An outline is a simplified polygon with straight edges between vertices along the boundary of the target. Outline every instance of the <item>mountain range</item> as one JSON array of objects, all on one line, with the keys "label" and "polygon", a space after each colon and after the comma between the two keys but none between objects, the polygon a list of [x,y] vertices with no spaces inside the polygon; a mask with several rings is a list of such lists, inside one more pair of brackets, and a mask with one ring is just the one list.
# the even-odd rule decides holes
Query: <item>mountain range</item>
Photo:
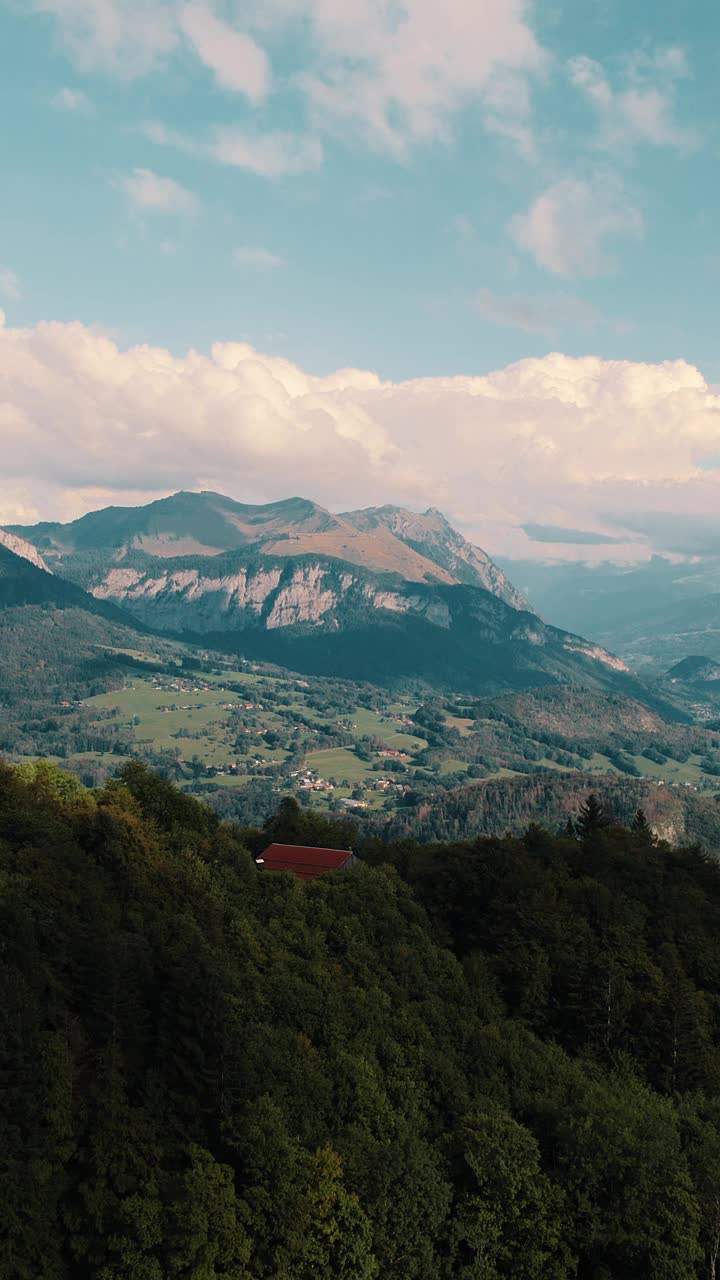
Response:
[{"label": "mountain range", "polygon": [[638,695],[638,686],[624,662],[597,645],[541,621],[487,553],[466,541],[435,508],[420,514],[389,505],[336,515],[303,497],[252,507],[219,494],[182,492],[140,508],[105,508],[67,524],[51,523],[9,528],[10,537],[20,539],[39,574],[38,557],[56,580],[66,580],[101,603],[157,632],[188,638],[317,674],[331,674],[383,683],[403,677],[480,692],[565,682]]},{"label": "mountain range", "polygon": [[253,507],[212,492],[181,492],[142,507],[112,508],[92,512],[69,524],[45,523],[30,527],[12,527],[6,536],[18,538],[44,555],[48,566],[55,563],[71,576],[82,575],[102,552],[107,566],[125,561],[129,553],[139,553],[154,560],[216,557],[229,552],[256,552],[274,558],[305,556],[339,560],[377,572],[394,574],[407,581],[480,586],[516,608],[528,608],[527,602],[488,555],[465,540],[435,507],[421,515],[399,507],[386,506],[336,515],[301,497]]}]

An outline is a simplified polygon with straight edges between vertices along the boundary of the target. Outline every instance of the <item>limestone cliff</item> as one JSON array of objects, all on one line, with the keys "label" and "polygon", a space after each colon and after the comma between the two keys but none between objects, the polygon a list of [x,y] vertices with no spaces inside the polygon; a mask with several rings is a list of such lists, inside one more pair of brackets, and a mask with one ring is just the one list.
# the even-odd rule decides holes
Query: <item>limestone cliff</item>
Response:
[{"label": "limestone cliff", "polygon": [[[276,564],[265,558],[231,566],[226,572],[212,573],[216,560],[201,568],[165,562],[162,566],[111,568],[89,587],[94,597],[121,605],[146,623],[164,629],[193,631],[200,634],[260,627],[269,630],[291,627],[342,629],[352,618],[378,610],[394,614],[413,614],[441,627],[450,627],[450,610],[446,602],[432,593],[413,590],[413,584],[400,582],[396,587],[376,582],[368,575],[330,561],[286,560]],[[238,557],[222,557],[225,562]]]}]

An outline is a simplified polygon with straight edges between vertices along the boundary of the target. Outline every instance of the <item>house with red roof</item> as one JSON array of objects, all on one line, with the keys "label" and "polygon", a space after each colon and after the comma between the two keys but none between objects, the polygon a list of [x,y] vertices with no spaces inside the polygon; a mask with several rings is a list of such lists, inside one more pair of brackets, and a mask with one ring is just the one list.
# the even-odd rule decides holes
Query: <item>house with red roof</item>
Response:
[{"label": "house with red roof", "polygon": [[326,873],[339,870],[345,871],[357,863],[357,859],[351,850],[343,850],[272,843],[255,862],[262,871],[288,871],[300,879],[307,881],[313,880]]}]

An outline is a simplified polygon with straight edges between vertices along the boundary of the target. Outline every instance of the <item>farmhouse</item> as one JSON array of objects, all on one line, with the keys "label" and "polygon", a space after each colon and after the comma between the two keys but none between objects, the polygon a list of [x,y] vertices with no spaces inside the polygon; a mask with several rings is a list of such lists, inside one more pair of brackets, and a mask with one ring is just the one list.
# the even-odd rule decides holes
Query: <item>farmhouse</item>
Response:
[{"label": "farmhouse", "polygon": [[298,878],[308,881],[334,870],[347,870],[358,862],[351,850],[341,850],[290,845],[274,843],[255,861],[262,871],[289,871]]}]

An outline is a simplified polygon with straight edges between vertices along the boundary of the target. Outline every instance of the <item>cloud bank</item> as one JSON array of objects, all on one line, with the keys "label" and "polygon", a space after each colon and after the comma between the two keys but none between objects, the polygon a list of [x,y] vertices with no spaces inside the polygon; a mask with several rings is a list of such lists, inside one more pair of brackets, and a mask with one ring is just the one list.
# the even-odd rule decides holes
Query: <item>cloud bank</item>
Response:
[{"label": "cloud bank", "polygon": [[[537,545],[522,530],[523,524],[584,531],[587,555],[595,552],[586,535],[621,538],[612,554],[641,557],[673,531],[672,515],[693,512],[701,529],[720,507],[720,470],[706,461],[720,453],[720,399],[696,368],[682,361],[652,365],[550,354],[481,376],[435,377],[390,384],[370,371],[343,369],[321,377],[240,343],[217,343],[209,356],[192,351],[182,358],[150,345],[121,350],[110,338],[79,324],[43,323],[29,330],[0,326],[0,440],[4,472],[0,485],[0,524],[42,518],[72,518],[93,507],[145,501],[180,488],[213,488],[245,501],[265,501],[300,493],[337,509],[396,501],[421,509],[436,504],[493,553],[548,555],[548,544]],[[560,534],[557,555],[574,556]]]}]

